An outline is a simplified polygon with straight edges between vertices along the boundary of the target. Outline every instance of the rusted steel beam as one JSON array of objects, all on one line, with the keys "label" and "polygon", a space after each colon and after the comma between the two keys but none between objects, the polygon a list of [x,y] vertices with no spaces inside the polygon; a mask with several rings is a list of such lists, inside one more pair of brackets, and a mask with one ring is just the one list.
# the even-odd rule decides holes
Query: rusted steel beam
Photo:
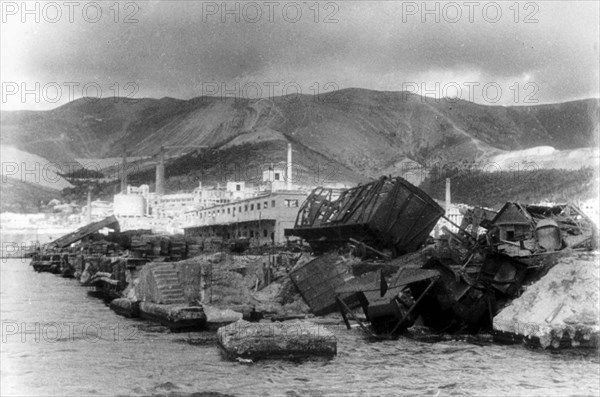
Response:
[{"label": "rusted steel beam", "polygon": [[366,249],[370,250],[375,253],[379,255],[384,258],[391,259],[390,256],[380,251],[379,251],[372,247],[364,243],[353,238],[349,238],[349,241],[356,244],[360,244],[364,246]]},{"label": "rusted steel beam", "polygon": [[[336,301],[341,308],[355,321],[358,323],[362,330],[372,338],[378,338],[378,336],[376,335],[357,318],[351,310],[339,296],[336,296]],[[350,329],[349,322],[345,322],[349,330]]]},{"label": "rusted steel beam", "polygon": [[430,282],[430,283],[411,307],[398,323],[396,325],[389,334],[389,335],[393,335],[394,333],[399,327],[408,317],[420,302],[422,299],[426,294],[433,286],[437,281],[437,277]]}]

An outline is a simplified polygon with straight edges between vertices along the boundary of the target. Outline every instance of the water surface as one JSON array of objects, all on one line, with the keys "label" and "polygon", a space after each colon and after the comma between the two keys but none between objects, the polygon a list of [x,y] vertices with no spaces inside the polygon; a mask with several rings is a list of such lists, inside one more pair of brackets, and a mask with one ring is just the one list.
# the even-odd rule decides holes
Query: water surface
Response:
[{"label": "water surface", "polygon": [[285,361],[263,361],[249,365],[225,360],[216,345],[210,342],[214,333],[169,333],[159,326],[117,316],[100,300],[91,296],[74,280],[32,270],[27,260],[9,259],[0,264],[0,289],[2,328],[1,359],[1,395],[43,396],[184,395],[206,392],[215,392],[232,395],[303,396],[591,396],[600,394],[600,364],[596,354],[556,354],[514,346],[480,346],[458,341],[435,343],[422,343],[407,339],[372,343],[366,342],[359,329],[332,328],[338,339],[338,355],[331,360]]}]

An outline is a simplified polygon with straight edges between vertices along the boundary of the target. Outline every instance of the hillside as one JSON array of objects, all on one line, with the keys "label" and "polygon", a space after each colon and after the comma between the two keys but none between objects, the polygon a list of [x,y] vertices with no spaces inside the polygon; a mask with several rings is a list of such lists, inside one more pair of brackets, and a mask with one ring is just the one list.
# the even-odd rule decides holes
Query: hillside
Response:
[{"label": "hillside", "polygon": [[60,191],[44,187],[38,184],[26,183],[16,179],[8,178],[2,181],[1,188],[0,212],[31,213],[35,213],[39,212],[42,204],[46,204],[53,199],[61,199],[62,195]]},{"label": "hillside", "polygon": [[383,92],[358,89],[347,89],[320,96],[278,97],[268,100],[201,98],[178,100],[170,98],[137,100],[133,102],[111,99],[92,101],[80,99],[49,111],[32,111],[2,112],[0,116],[2,127],[1,143],[56,161],[65,162],[80,158],[118,157],[126,149],[131,156],[155,155],[161,145],[179,147],[168,151],[171,156],[187,153],[192,149],[184,146],[205,145],[216,150],[245,145],[249,142],[259,145],[279,141],[292,141],[298,151],[307,151],[340,165],[356,176],[375,177],[406,157],[425,165],[462,159],[475,160],[499,153],[545,145],[562,150],[598,145],[598,124],[599,100],[592,99],[549,105],[508,107],[479,105],[464,101],[453,103],[443,100],[438,102],[402,92]]},{"label": "hillside", "polygon": [[420,187],[434,198],[441,201],[445,200],[445,192],[446,178],[451,178],[452,184],[452,201],[471,205],[482,206],[499,210],[503,204],[509,201],[516,201],[525,203],[554,202],[561,203],[598,198],[598,169],[584,168],[577,170],[546,170],[486,173],[472,170],[467,171],[458,169],[442,170],[433,170],[429,176],[424,180]]}]

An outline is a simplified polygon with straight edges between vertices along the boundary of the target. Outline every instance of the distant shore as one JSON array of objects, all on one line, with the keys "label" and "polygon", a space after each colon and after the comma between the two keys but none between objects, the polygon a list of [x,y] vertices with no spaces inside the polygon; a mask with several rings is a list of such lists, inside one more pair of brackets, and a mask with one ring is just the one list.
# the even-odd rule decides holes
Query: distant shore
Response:
[{"label": "distant shore", "polygon": [[0,257],[20,257],[23,250],[26,250],[40,246],[75,230],[75,227],[65,228],[60,228],[30,229],[2,229],[0,232],[1,248]]}]

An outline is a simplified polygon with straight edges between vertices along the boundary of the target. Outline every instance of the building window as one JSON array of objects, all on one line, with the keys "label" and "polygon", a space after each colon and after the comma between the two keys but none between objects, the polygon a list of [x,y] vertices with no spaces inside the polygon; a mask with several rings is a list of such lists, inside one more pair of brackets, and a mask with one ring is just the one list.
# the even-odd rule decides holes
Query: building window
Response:
[{"label": "building window", "polygon": [[268,208],[268,201],[265,201],[263,204],[263,206],[265,209]]},{"label": "building window", "polygon": [[243,207],[239,206],[239,212],[242,212],[242,208]]},{"label": "building window", "polygon": [[244,211],[247,212],[248,210],[248,205],[245,205],[244,207]]},{"label": "building window", "polygon": [[285,202],[284,201],[286,207],[298,207],[298,200],[286,199]]},{"label": "building window", "polygon": [[276,201],[274,200],[272,200],[271,205],[271,207],[275,207],[276,205]]},{"label": "building window", "polygon": [[254,231],[250,231],[250,237],[253,238],[254,238]]},{"label": "building window", "polygon": [[231,209],[229,208],[227,208],[227,213],[230,214],[231,213]]},{"label": "building window", "polygon": [[236,191],[241,191],[241,186],[242,185],[238,184],[236,186]]},{"label": "building window", "polygon": [[257,210],[260,210],[261,208],[261,204],[259,203],[257,203]]},{"label": "building window", "polygon": [[280,180],[280,175],[279,173],[275,173],[274,176],[274,180]]},{"label": "building window", "polygon": [[251,211],[254,210],[254,204],[252,204],[251,203],[250,208]]},{"label": "building window", "polygon": [[263,237],[266,237],[264,238],[268,237],[268,233],[267,229],[264,229],[263,232]]}]

